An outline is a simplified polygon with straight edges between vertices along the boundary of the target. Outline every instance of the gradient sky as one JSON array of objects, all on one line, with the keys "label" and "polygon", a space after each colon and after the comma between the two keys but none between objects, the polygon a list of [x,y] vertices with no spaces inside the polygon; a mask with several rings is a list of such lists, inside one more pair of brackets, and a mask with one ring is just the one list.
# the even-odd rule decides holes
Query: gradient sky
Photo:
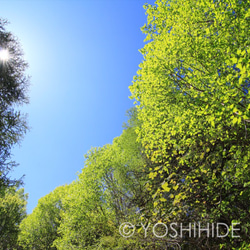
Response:
[{"label": "gradient sky", "polygon": [[12,176],[18,178],[24,174],[25,190],[29,195],[28,206],[28,214],[37,205],[38,199],[50,192],[59,185],[68,184],[77,178],[76,172],[80,172],[84,165],[84,154],[93,146],[101,146],[112,142],[113,138],[120,135],[122,131],[122,125],[126,120],[126,110],[133,106],[133,101],[128,98],[130,93],[128,88],[142,60],[142,56],[137,49],[144,47],[144,37],[140,29],[146,22],[146,16],[143,7],[144,2],[153,3],[151,0],[57,0],[0,0],[0,17],[8,19],[10,23],[6,28],[18,37],[24,52],[24,58],[30,64],[26,74],[31,76],[31,85],[29,90],[30,104],[22,108],[28,115],[30,130],[25,136],[20,146],[14,148],[13,157],[20,165],[12,172]]}]

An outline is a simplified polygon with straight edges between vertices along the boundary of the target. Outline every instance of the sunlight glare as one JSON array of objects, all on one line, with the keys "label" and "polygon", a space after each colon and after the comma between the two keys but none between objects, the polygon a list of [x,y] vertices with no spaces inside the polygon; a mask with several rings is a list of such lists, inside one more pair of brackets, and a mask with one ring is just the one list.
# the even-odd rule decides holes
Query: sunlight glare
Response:
[{"label": "sunlight glare", "polygon": [[9,58],[9,51],[6,49],[0,49],[0,60],[5,61],[7,61]]}]

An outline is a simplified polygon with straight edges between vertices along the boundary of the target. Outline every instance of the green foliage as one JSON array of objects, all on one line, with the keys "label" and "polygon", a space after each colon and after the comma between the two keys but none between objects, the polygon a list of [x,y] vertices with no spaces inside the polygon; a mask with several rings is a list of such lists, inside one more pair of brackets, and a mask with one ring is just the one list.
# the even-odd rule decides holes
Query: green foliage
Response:
[{"label": "green foliage", "polygon": [[18,143],[27,130],[26,118],[15,107],[28,102],[26,91],[29,81],[25,74],[25,72],[27,65],[23,59],[23,55],[17,40],[11,33],[5,30],[6,21],[0,19],[0,51],[4,50],[8,50],[9,55],[9,59],[5,61],[0,58],[0,189],[15,183],[15,181],[10,179],[8,176],[9,171],[18,164],[10,160],[12,146]]},{"label": "green foliage", "polygon": [[149,210],[149,201],[152,200],[148,192],[145,188],[146,176],[144,172],[144,166],[146,162],[146,158],[142,153],[142,149],[140,143],[136,142],[137,135],[135,132],[135,126],[137,126],[136,112],[133,108],[129,113],[130,118],[121,135],[113,140],[113,143],[102,146],[104,147],[92,148],[85,156],[85,164],[82,172],[78,174],[78,179],[67,186],[57,188],[51,193],[39,200],[38,205],[28,217],[22,221],[20,228],[19,241],[20,246],[26,249],[119,249],[134,249],[137,244],[136,239],[125,239],[119,233],[119,227],[122,222],[126,221],[130,221],[136,224],[140,218],[141,209],[145,215]]},{"label": "green foliage", "polygon": [[131,119],[121,136],[114,139],[112,145],[108,144],[102,147],[91,149],[86,156],[85,166],[79,175],[79,179],[70,185],[70,196],[65,197],[63,201],[66,210],[63,216],[62,222],[59,229],[60,236],[54,243],[57,249],[115,249],[123,245],[129,245],[121,237],[118,232],[119,225],[125,220],[133,219],[136,215],[136,209],[142,204],[145,206],[143,186],[144,181],[140,176],[144,161],[141,155],[140,145],[136,141],[136,134],[133,127],[133,123]]},{"label": "green foliage", "polygon": [[[247,185],[250,175],[248,166],[249,158],[250,109],[249,94],[249,28],[250,24],[249,13],[249,6],[247,1],[170,1],[158,0],[155,5],[147,5],[148,23],[142,28],[148,42],[141,51],[144,57],[130,90],[133,98],[137,101],[138,115],[141,125],[138,131],[139,138],[145,148],[145,152],[152,162],[159,165],[150,169],[151,187],[159,187],[153,190],[155,210],[152,214],[168,221],[175,220],[201,220],[206,221],[221,220],[230,224],[232,220],[237,219],[243,223],[249,219],[249,189]],[[242,238],[248,239],[247,234],[242,231]],[[216,241],[210,243],[216,245]]]},{"label": "green foliage", "polygon": [[[146,45],[141,51],[144,59],[130,89],[138,105],[129,111],[130,118],[121,135],[103,147],[93,148],[86,154],[84,167],[77,180],[67,186],[60,187],[40,200],[33,213],[21,222],[19,239],[20,245],[25,249],[163,249],[171,239],[167,237],[158,239],[150,235],[144,237],[144,230],[140,223],[145,227],[157,222],[168,223],[212,223],[222,222],[228,225],[236,222],[241,224],[240,238],[227,237],[223,238],[208,238],[203,233],[201,237],[177,236],[172,242],[181,244],[182,249],[249,249],[250,185],[250,170],[248,164],[250,157],[250,105],[249,90],[250,86],[249,73],[250,13],[247,1],[230,0],[214,1],[175,1],[157,0],[155,5],[145,5],[148,21],[141,30],[146,34]],[[129,222],[135,225],[136,234],[130,238],[124,238],[119,233],[119,226],[124,222]],[[160,228],[160,235],[165,233]]]},{"label": "green foliage", "polygon": [[[15,162],[11,161],[11,149],[15,144],[19,143],[22,137],[25,133],[27,129],[26,118],[15,108],[18,106],[28,102],[26,94],[26,90],[29,82],[27,77],[25,76],[25,72],[27,65],[23,59],[23,55],[17,40],[11,33],[5,30],[6,21],[1,19],[0,20],[0,101],[0,249],[16,249],[20,223],[25,216],[26,203],[27,197],[24,193],[24,190],[16,188],[20,185],[21,180],[13,180],[8,175],[12,168],[17,165]],[[5,58],[3,56],[4,50],[9,56]]]},{"label": "green foliage", "polygon": [[18,189],[14,186],[6,189],[4,195],[0,195],[0,249],[14,249],[18,246],[17,242],[19,230],[19,225],[26,215],[26,211],[27,195],[25,194],[23,189]]},{"label": "green foliage", "polygon": [[54,241],[58,235],[57,231],[60,224],[61,216],[61,212],[63,208],[61,200],[65,195],[69,186],[59,186],[52,192],[39,200],[36,208],[21,222],[20,227],[21,231],[18,238],[19,244],[24,249],[57,249],[52,246]]}]

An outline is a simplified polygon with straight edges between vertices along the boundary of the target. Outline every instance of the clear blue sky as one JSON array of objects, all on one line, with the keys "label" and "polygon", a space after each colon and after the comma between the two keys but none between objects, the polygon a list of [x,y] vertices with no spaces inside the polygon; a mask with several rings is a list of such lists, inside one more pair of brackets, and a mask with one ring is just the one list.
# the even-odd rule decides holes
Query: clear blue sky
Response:
[{"label": "clear blue sky", "polygon": [[122,131],[122,125],[126,120],[125,112],[134,104],[128,97],[130,93],[128,88],[143,58],[137,50],[143,47],[144,36],[139,28],[146,22],[145,11],[142,6],[146,2],[153,4],[153,0],[55,0],[0,0],[0,17],[8,19],[10,23],[6,28],[18,37],[24,52],[26,61],[30,64],[27,72],[31,77],[31,85],[29,90],[30,104],[22,108],[28,115],[29,125],[31,129],[24,138],[20,147],[16,147],[13,151],[13,159],[20,164],[11,175],[17,178],[25,174],[24,183],[25,192],[29,193],[28,208],[28,214],[37,205],[38,199],[52,191],[57,186],[70,183],[77,178],[76,172],[80,172],[84,165],[84,154],[93,146],[101,146],[112,142],[113,138],[120,135]]}]

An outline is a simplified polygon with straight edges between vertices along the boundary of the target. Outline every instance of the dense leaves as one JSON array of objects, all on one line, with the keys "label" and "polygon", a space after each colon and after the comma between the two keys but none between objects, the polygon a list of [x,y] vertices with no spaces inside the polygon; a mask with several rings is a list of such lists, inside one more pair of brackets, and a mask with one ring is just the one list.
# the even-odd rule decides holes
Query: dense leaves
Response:
[{"label": "dense leaves", "polygon": [[26,217],[21,223],[20,228],[21,232],[18,239],[19,245],[25,249],[57,249],[53,247],[53,242],[58,235],[57,230],[60,224],[61,216],[61,210],[63,209],[61,200],[65,195],[67,191],[68,186],[60,186],[52,192],[39,200],[37,207],[33,211],[33,212]]},{"label": "dense leaves", "polygon": [[27,195],[25,194],[23,189],[18,189],[15,187],[10,187],[5,190],[5,194],[2,196],[0,196],[0,249],[15,249],[18,245],[17,241],[19,232],[20,232],[19,225],[26,215],[26,211]]},{"label": "dense leaves", "polygon": [[[204,1],[175,1],[157,0],[155,5],[145,5],[148,21],[141,30],[146,34],[146,44],[141,51],[144,58],[130,88],[132,96],[136,101],[136,108],[130,109],[130,118],[121,135],[113,140],[114,143],[91,149],[86,155],[84,168],[78,175],[78,179],[69,185],[60,187],[41,199],[32,213],[22,221],[19,242],[24,249],[163,249],[177,242],[182,249],[248,249],[250,245],[249,237],[250,201],[250,171],[248,163],[250,159],[250,121],[249,74],[250,14],[248,1]],[[204,233],[198,237],[190,236],[187,230],[182,234],[177,234],[174,238],[167,235],[161,238],[155,235],[165,235],[164,227],[157,227],[157,234],[152,234],[152,225],[174,223],[178,232],[182,225],[186,226],[192,223],[192,230],[197,230],[199,223],[208,228],[207,224],[218,223],[228,224],[230,233],[227,237],[211,237],[212,227],[208,229],[209,237]],[[124,222],[131,222],[135,227],[135,234],[131,237],[122,237],[119,232],[119,226]],[[238,237],[232,237],[233,223],[239,223]],[[220,235],[225,233],[225,228],[220,228],[216,233]]]},{"label": "dense leaves", "polygon": [[67,186],[57,188],[51,193],[39,200],[38,206],[34,210],[21,224],[21,232],[19,236],[20,245],[25,249],[96,249],[100,248],[115,249],[130,245],[133,250],[136,243],[134,240],[129,241],[121,237],[118,230],[121,223],[128,220],[135,223],[141,218],[138,213],[140,209],[148,211],[149,201],[152,200],[148,192],[145,188],[145,183],[147,179],[143,171],[146,160],[141,152],[142,151],[140,143],[136,142],[137,136],[135,132],[136,118],[136,113],[131,109],[131,118],[120,136],[114,139],[112,144],[108,144],[102,147],[92,148],[85,156],[85,165],[77,180]]},{"label": "dense leaves", "polygon": [[[249,27],[250,23],[249,14],[249,6],[247,1],[188,1],[156,1],[156,5],[146,7],[148,16],[148,23],[143,27],[143,31],[147,36],[145,41],[149,41],[141,51],[145,58],[131,87],[132,95],[138,102],[138,117],[142,124],[138,131],[140,140],[145,147],[145,151],[152,162],[160,164],[148,174],[152,181],[151,186],[158,185],[159,189],[154,195],[157,212],[160,218],[164,215],[164,220],[183,220],[186,216],[186,221],[213,221],[218,220],[226,222],[230,225],[233,220],[239,220],[246,228],[250,217],[249,204],[249,136],[250,109],[249,94]],[[242,238],[248,238],[246,232],[242,232]]]},{"label": "dense leaves", "polygon": [[28,102],[26,92],[29,82],[27,77],[25,74],[25,69],[27,68],[27,64],[23,59],[23,55],[17,40],[11,33],[5,30],[6,21],[0,19],[0,96],[0,189],[11,184],[15,181],[10,179],[8,175],[10,171],[17,164],[10,160],[12,146],[18,143],[27,130],[27,126],[25,116],[21,114],[21,112],[16,109],[17,106]]},{"label": "dense leaves", "polygon": [[14,180],[10,178],[9,173],[12,168],[18,164],[11,160],[11,148],[18,143],[27,130],[26,120],[24,116],[17,110],[17,106],[28,102],[26,91],[28,84],[28,79],[25,74],[25,70],[27,66],[26,62],[23,59],[23,55],[17,40],[11,33],[5,30],[6,21],[0,19],[0,249],[17,249],[18,245],[17,241],[20,230],[19,225],[26,214],[26,205],[27,195],[24,194],[24,190],[18,188],[21,181]]}]

